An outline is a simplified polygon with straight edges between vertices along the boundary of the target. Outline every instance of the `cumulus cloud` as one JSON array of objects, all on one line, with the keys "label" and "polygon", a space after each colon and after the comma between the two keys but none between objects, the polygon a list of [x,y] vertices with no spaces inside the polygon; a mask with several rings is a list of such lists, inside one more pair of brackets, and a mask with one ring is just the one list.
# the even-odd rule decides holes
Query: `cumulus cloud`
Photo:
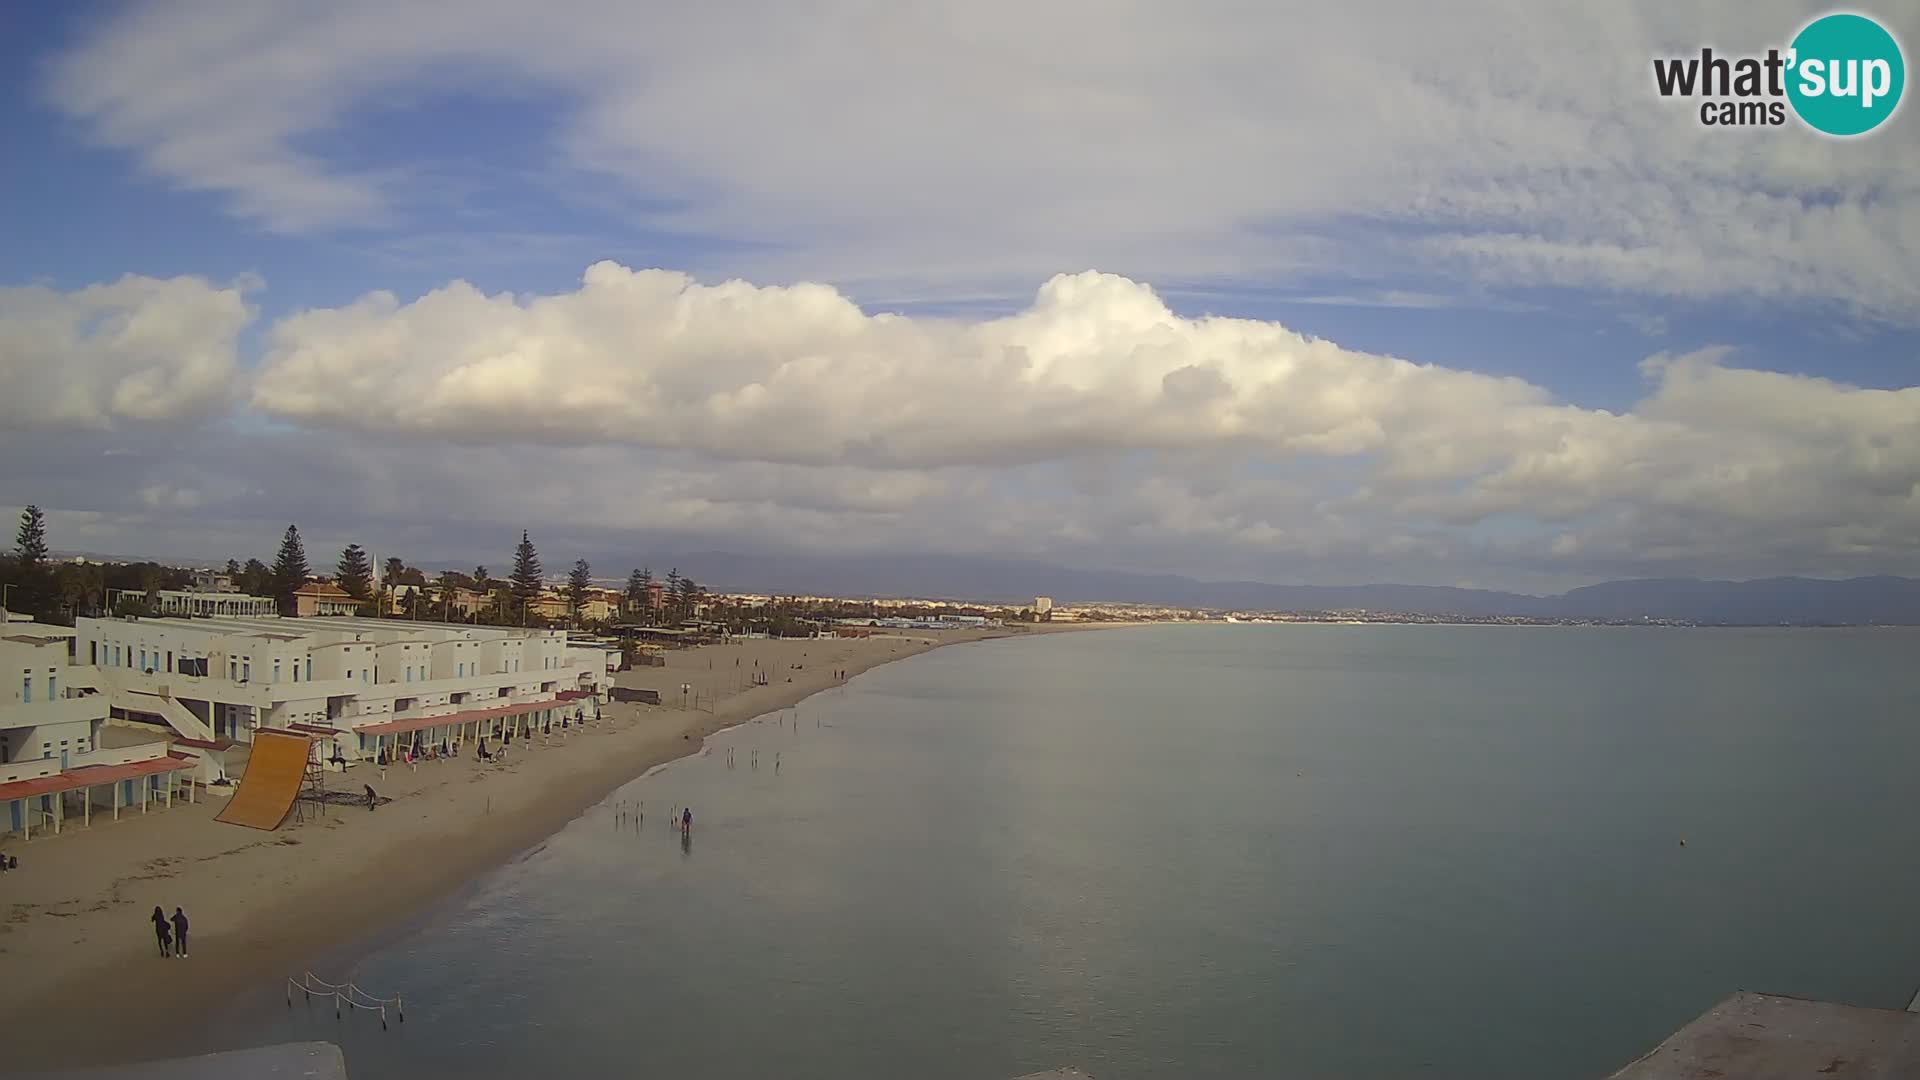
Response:
[{"label": "cumulus cloud", "polygon": [[42,286],[0,287],[0,422],[17,429],[106,428],[121,424],[175,421],[218,411],[228,403],[234,387],[238,335],[252,318],[242,284],[223,288],[198,277],[153,278],[129,274],[115,282],[64,292]]},{"label": "cumulus cloud", "polygon": [[[975,320],[870,314],[827,285],[702,284],[683,274],[597,263],[572,292],[492,296],[459,282],[409,301],[384,293],[286,316],[266,329],[260,362],[237,369],[234,344],[249,318],[241,288],[137,278],[68,293],[35,287],[0,293],[7,374],[0,453],[0,500],[65,510],[96,550],[136,550],[204,528],[269,538],[289,520],[319,523],[321,546],[340,538],[459,557],[483,537],[540,521],[583,554],[632,553],[644,534],[657,549],[925,550],[1284,580],[1463,580],[1545,589],[1629,575],[1920,572],[1920,387],[1886,390],[1743,367],[1725,347],[1645,359],[1645,395],[1622,412],[1578,406],[1526,381],[1351,350],[1268,321],[1176,315],[1146,284],[1095,272],[1055,276],[1018,312]],[[203,422],[231,400],[245,409],[227,422]]]},{"label": "cumulus cloud", "polygon": [[1347,351],[1265,321],[1177,317],[1147,286],[1094,271],[1052,278],[1024,312],[978,323],[869,314],[827,286],[702,285],[681,274],[600,263],[588,270],[578,291],[554,296],[488,296],[461,282],[406,303],[380,292],[342,308],[302,312],[277,322],[253,396],[256,406],[282,419],[359,430],[407,430],[455,439],[491,440],[506,436],[560,443],[611,442],[695,450],[713,456],[793,463],[904,466],[1032,462],[1108,450],[1173,450],[1239,444],[1254,450],[1353,453],[1389,449],[1389,430],[1427,430],[1450,416],[1544,404],[1544,393],[1530,384]]},{"label": "cumulus cloud", "polygon": [[1349,350],[1260,320],[1177,316],[1144,284],[1093,272],[1052,278],[1023,311],[976,322],[867,313],[827,286],[702,285],[677,272],[592,266],[575,292],[544,296],[486,295],[460,282],[406,303],[388,294],[290,316],[274,326],[252,400],[263,412],[313,429],[482,443],[509,440],[618,455],[621,447],[676,454],[693,463],[649,478],[651,501],[709,529],[731,524],[831,537],[835,514],[862,514],[881,533],[953,545],[961,535],[1059,551],[1084,544],[1146,563],[1207,552],[1236,566],[1302,565],[1366,556],[1402,565],[1420,555],[1449,566],[1498,559],[1544,567],[1709,568],[1737,564],[1759,573],[1920,566],[1920,389],[1878,390],[1734,366],[1726,348],[1646,360],[1647,395],[1626,413],[1579,407],[1527,382]]},{"label": "cumulus cloud", "polygon": [[[1504,4],[1469,10],[1417,0],[1365,0],[1313,8],[1209,3],[1157,5],[975,3],[957,7],[631,5],[588,0],[301,4],[286,0],[234,9],[189,3],[139,5],[96,26],[53,66],[48,96],[102,143],[128,151],[166,182],[223,195],[238,215],[291,231],[399,220],[439,196],[428,161],[350,162],[315,155],[319,140],[392,102],[458,96],[477,83],[556,102],[556,121],[535,151],[563,164],[562,188],[611,178],[634,226],[719,239],[755,276],[970,291],[1030,282],[1065,266],[1093,265],[1165,281],[1273,278],[1309,264],[1363,278],[1412,273],[1502,287],[1563,285],[1700,298],[1765,297],[1841,306],[1910,323],[1920,316],[1920,146],[1905,115],[1885,134],[1842,146],[1797,130],[1732,132],[1702,128],[1690,107],[1653,94],[1651,57],[1780,45],[1808,14],[1800,0]],[[1881,11],[1909,43],[1920,38],[1912,10]],[[1331,230],[1367,237],[1368,244],[1315,244]]]}]

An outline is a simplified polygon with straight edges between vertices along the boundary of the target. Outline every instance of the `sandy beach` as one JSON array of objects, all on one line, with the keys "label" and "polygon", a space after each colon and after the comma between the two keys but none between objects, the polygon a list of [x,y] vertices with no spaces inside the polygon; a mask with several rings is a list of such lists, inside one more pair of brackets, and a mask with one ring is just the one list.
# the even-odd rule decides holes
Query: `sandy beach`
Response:
[{"label": "sandy beach", "polygon": [[[329,807],[326,814],[269,834],[212,821],[226,800],[215,798],[10,847],[21,868],[2,877],[7,918],[0,925],[0,952],[12,977],[0,985],[0,1005],[13,1021],[5,1044],[8,1069],[133,1061],[183,1049],[174,1027],[183,1016],[205,1017],[236,993],[284,977],[330,946],[371,935],[545,838],[619,786],[656,765],[698,751],[709,733],[791,705],[877,665],[950,644],[1030,632],[961,630],[862,639],[750,640],[667,653],[667,665],[622,672],[617,685],[659,689],[664,706],[611,705],[600,723],[564,739],[517,741],[505,765],[465,758],[386,770],[363,765],[328,780],[351,792],[368,783],[392,801],[371,812],[362,807]],[[155,905],[184,908],[192,920],[190,958],[161,961],[147,917]],[[754,665],[774,673],[767,686],[748,686]],[[683,682],[699,707],[680,708]]]}]

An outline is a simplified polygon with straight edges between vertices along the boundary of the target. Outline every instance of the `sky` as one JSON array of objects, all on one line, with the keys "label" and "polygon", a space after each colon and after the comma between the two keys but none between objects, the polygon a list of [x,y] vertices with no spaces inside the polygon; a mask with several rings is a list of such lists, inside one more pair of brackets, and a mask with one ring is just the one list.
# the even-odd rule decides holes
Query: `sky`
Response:
[{"label": "sky", "polygon": [[[1832,140],[1801,126],[1715,129],[1653,90],[1652,58],[1780,47],[1824,6],[1778,0],[1254,3],[676,4],[582,1],[251,3],[15,5],[0,15],[0,124],[0,511],[41,505],[55,549],[196,559],[269,558],[285,525],[298,522],[319,565],[348,541],[424,564],[504,564],[523,527],[556,567],[583,556],[608,578],[671,552],[931,552],[1289,583],[1410,582],[1550,592],[1615,577],[1920,574],[1920,123],[1910,102],[1870,136]],[[1916,50],[1920,7],[1883,1],[1864,10]]]}]

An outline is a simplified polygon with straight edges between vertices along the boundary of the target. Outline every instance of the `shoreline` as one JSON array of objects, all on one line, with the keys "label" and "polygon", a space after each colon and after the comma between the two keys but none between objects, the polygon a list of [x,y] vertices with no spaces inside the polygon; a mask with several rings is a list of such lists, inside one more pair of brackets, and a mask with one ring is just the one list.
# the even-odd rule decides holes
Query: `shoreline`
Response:
[{"label": "shoreline", "polygon": [[[687,682],[712,710],[624,704],[605,705],[605,721],[549,745],[515,746],[506,765],[483,766],[470,758],[389,769],[383,780],[372,765],[327,777],[350,791],[367,782],[392,800],[373,812],[331,805],[324,816],[267,833],[212,822],[225,800],[214,798],[12,849],[22,866],[1,880],[8,900],[0,947],[18,976],[0,989],[0,1004],[16,1022],[8,1042],[8,1069],[119,1064],[201,1049],[229,1000],[286,975],[310,959],[392,931],[560,830],[621,786],[703,748],[709,735],[805,700],[881,665],[956,644],[1093,628],[1070,623],[1055,629],[914,632],[900,638],[755,640],[669,652],[666,665],[621,672],[616,683],[660,688]],[[145,913],[155,905],[184,907],[193,921],[190,960],[160,962]],[[741,685],[755,663],[787,676],[766,686]]]}]

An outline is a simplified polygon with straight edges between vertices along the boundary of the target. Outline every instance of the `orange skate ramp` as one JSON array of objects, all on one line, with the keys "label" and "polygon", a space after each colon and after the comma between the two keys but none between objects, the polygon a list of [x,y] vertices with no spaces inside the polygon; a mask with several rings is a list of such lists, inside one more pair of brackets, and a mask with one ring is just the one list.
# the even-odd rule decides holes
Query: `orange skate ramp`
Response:
[{"label": "orange skate ramp", "polygon": [[217,821],[270,831],[278,829],[294,805],[305,776],[311,739],[305,736],[263,729],[255,732],[250,756],[238,787],[223,811],[215,817]]}]

